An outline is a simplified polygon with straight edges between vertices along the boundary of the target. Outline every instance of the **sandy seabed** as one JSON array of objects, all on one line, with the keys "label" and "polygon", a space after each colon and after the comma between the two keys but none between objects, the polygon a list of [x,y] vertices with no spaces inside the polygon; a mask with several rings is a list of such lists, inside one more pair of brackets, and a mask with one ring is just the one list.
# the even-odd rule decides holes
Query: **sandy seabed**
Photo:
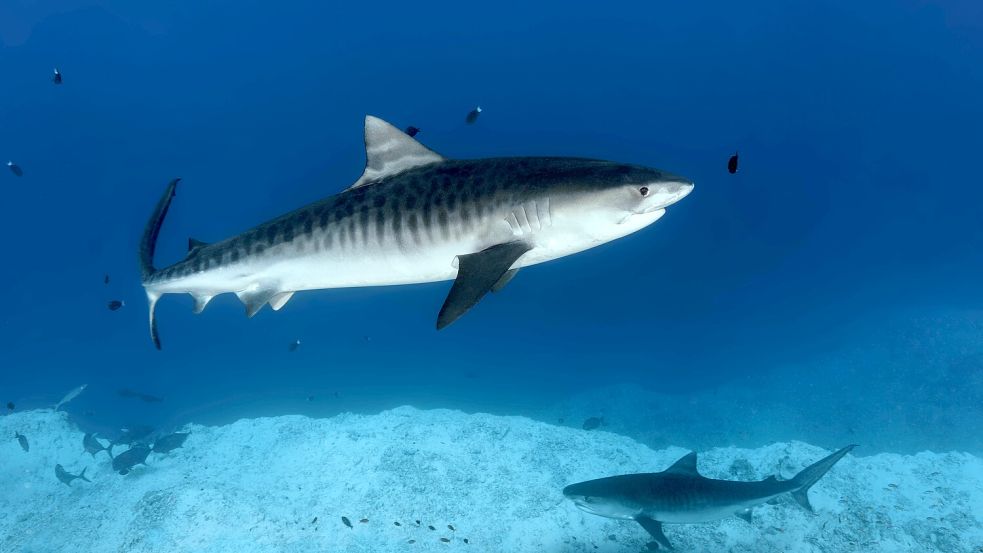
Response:
[{"label": "sandy seabed", "polygon": [[[186,426],[191,435],[184,448],[165,455],[155,454],[125,477],[113,472],[107,454],[88,455],[82,449],[82,433],[64,413],[47,410],[21,412],[0,418],[0,467],[0,552],[382,552],[386,551],[499,552],[643,552],[650,539],[636,523],[601,518],[581,512],[562,496],[561,489],[569,483],[615,474],[660,471],[687,452],[679,447],[655,451],[618,434],[561,427],[522,418],[402,407],[371,416],[343,414],[326,420],[292,416],[243,420],[221,427]],[[735,517],[710,524],[665,526],[677,551],[722,552],[983,552],[983,459],[964,453],[875,454],[860,448],[842,460],[809,492],[816,514],[807,513],[789,499],[756,508],[751,524]],[[752,449],[720,448],[700,453],[700,473],[712,478],[754,480],[776,474],[788,478],[829,451],[798,441]],[[59,463],[74,474],[86,467],[91,483],[76,481],[69,487],[56,480],[53,467]],[[32,449],[24,453],[13,438],[15,431],[28,437]]]}]

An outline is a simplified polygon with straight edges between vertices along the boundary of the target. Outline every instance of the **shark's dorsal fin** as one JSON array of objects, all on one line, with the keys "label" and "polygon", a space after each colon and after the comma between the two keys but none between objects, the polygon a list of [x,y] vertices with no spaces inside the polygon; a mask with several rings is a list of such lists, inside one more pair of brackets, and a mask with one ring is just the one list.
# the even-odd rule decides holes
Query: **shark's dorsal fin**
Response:
[{"label": "shark's dorsal fin", "polygon": [[697,468],[697,452],[691,452],[678,460],[672,465],[663,472],[691,475],[699,475]]},{"label": "shark's dorsal fin", "polygon": [[376,117],[370,115],[365,117],[364,137],[366,152],[366,164],[363,174],[350,188],[355,188],[369,184],[412,168],[442,161],[444,157],[434,152],[389,123]]}]

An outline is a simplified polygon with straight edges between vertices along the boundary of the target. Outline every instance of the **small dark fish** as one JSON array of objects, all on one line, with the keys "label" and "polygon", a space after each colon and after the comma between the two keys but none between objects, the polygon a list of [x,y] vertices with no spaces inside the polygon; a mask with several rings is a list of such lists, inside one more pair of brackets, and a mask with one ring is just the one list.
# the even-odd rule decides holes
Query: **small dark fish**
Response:
[{"label": "small dark fish", "polygon": [[12,161],[8,161],[7,166],[16,176],[21,177],[23,176],[23,172],[19,165],[18,165]]},{"label": "small dark fish", "polygon": [[99,451],[105,451],[112,457],[109,447],[104,446],[99,442],[94,433],[88,433],[84,435],[83,442],[83,446],[86,452],[90,453],[94,457]]},{"label": "small dark fish", "polygon": [[414,137],[422,130],[414,126],[410,126],[406,128],[405,132],[408,136],[413,137]]},{"label": "small dark fish", "polygon": [[452,531],[456,531],[455,527],[453,525],[449,524],[446,526]]},{"label": "small dark fish", "polygon": [[288,348],[290,352],[292,352],[296,351],[299,347],[301,343],[302,342],[298,339],[290,343],[289,347]]},{"label": "small dark fish", "polygon": [[603,417],[590,417],[584,421],[582,426],[584,430],[591,430],[596,429],[603,425],[607,425],[604,421]]},{"label": "small dark fish", "polygon": [[27,438],[23,435],[18,432],[15,432],[15,437],[21,447],[25,452],[29,452],[30,448]]},{"label": "small dark fish", "polygon": [[55,468],[55,474],[57,479],[66,485],[71,486],[71,482],[77,479],[80,479],[86,482],[92,482],[87,478],[85,476],[86,469],[84,468],[81,473],[77,475],[73,475],[69,473],[58,463]]},{"label": "small dark fish", "polygon": [[9,411],[13,411],[15,408],[15,404],[12,402],[8,402],[6,406]]},{"label": "small dark fish", "polygon": [[350,521],[346,516],[342,516],[341,519],[345,526],[349,527],[350,529],[353,528],[353,527]]},{"label": "small dark fish", "polygon": [[735,154],[730,157],[728,163],[728,172],[731,174],[735,174],[738,170],[738,166],[739,156],[736,151]]},{"label": "small dark fish", "polygon": [[145,402],[150,403],[162,402],[163,398],[139,392],[126,388],[117,391],[117,394],[121,397],[138,399]]},{"label": "small dark fish", "polygon": [[107,305],[110,310],[113,311],[119,310],[121,308],[125,305],[123,301],[117,300],[110,300]]},{"label": "small dark fish", "polygon": [[59,85],[62,84],[63,80],[62,74],[60,72],[57,68],[54,68],[54,72],[53,75],[52,80],[55,85]]},{"label": "small dark fish", "polygon": [[399,521],[394,521],[394,525],[399,527],[400,525],[401,527],[401,523],[397,522]]},{"label": "small dark fish", "polygon": [[428,527],[431,531],[435,531],[437,529],[434,526],[430,525],[428,525]]},{"label": "small dark fish", "polygon": [[152,450],[149,446],[142,445],[137,445],[118,455],[114,458],[112,464],[113,470],[122,475],[128,474],[136,465],[141,464],[146,465],[146,460]]},{"label": "small dark fish", "polygon": [[108,273],[104,275],[104,284],[108,285],[110,281],[110,277]]},{"label": "small dark fish", "polygon": [[409,545],[410,544],[413,544],[417,542],[415,541],[417,540],[412,539],[408,540]]},{"label": "small dark fish", "polygon": [[469,544],[470,543],[468,538],[464,538],[463,541],[465,544]]},{"label": "small dark fish", "polygon": [[152,450],[153,452],[165,454],[183,446],[190,433],[173,433],[157,439],[154,444]]},{"label": "small dark fish", "polygon": [[419,526],[421,525],[421,521],[419,520],[415,520],[416,525]]},{"label": "small dark fish", "polygon": [[451,540],[445,537],[441,537],[440,540],[441,541],[445,543],[449,543],[450,541]]},{"label": "small dark fish", "polygon": [[364,518],[359,521],[361,523],[368,523],[370,519]]},{"label": "small dark fish", "polygon": [[478,106],[471,110],[466,117],[466,123],[471,124],[475,123],[482,111],[482,107]]},{"label": "small dark fish", "polygon": [[316,515],[311,522],[312,525],[317,523],[318,519],[318,518]]}]

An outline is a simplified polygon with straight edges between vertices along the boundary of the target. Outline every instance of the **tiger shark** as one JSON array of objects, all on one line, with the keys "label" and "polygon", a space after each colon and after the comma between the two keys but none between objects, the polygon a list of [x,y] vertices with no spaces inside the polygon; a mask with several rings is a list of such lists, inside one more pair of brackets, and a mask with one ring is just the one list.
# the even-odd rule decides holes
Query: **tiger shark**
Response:
[{"label": "tiger shark", "polygon": [[409,284],[455,280],[437,318],[438,331],[455,321],[490,291],[496,292],[506,285],[520,268],[570,255],[636,232],[662,218],[667,207],[684,198],[695,187],[691,180],[652,168],[592,159],[552,157],[525,157],[458,160],[443,157],[380,118],[367,115],[364,128],[366,163],[363,174],[347,189],[222,241],[209,244],[190,238],[186,259],[159,270],[153,266],[157,238],[180,179],[171,181],[149,219],[140,244],[141,281],[148,297],[151,339],[161,349],[154,312],[159,299],[163,294],[189,293],[194,299],[197,314],[218,294],[232,292],[242,301],[250,318],[266,304],[279,311],[297,291],[334,288]]},{"label": "tiger shark", "polygon": [[572,500],[579,509],[595,515],[638,522],[653,538],[658,545],[666,549],[673,549],[662,528],[663,523],[699,523],[712,521],[735,515],[750,522],[752,507],[771,501],[788,492],[796,502],[808,511],[814,511],[808,499],[808,490],[831,469],[833,465],[857,445],[848,445],[802,470],[790,480],[778,480],[774,475],[762,481],[750,482],[718,480],[704,477],[697,470],[697,454],[692,451],[661,472],[612,476],[569,485],[563,491],[564,496]]}]

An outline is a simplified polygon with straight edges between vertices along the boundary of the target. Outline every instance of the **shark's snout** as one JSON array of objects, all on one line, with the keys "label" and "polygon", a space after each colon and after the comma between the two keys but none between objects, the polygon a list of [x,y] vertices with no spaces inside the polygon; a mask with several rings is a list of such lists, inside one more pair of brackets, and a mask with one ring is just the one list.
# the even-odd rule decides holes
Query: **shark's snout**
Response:
[{"label": "shark's snout", "polygon": [[670,180],[664,180],[653,183],[648,187],[650,191],[645,201],[637,212],[639,214],[652,212],[663,209],[680,201],[692,192],[695,186],[693,182],[681,177],[675,177]]}]

